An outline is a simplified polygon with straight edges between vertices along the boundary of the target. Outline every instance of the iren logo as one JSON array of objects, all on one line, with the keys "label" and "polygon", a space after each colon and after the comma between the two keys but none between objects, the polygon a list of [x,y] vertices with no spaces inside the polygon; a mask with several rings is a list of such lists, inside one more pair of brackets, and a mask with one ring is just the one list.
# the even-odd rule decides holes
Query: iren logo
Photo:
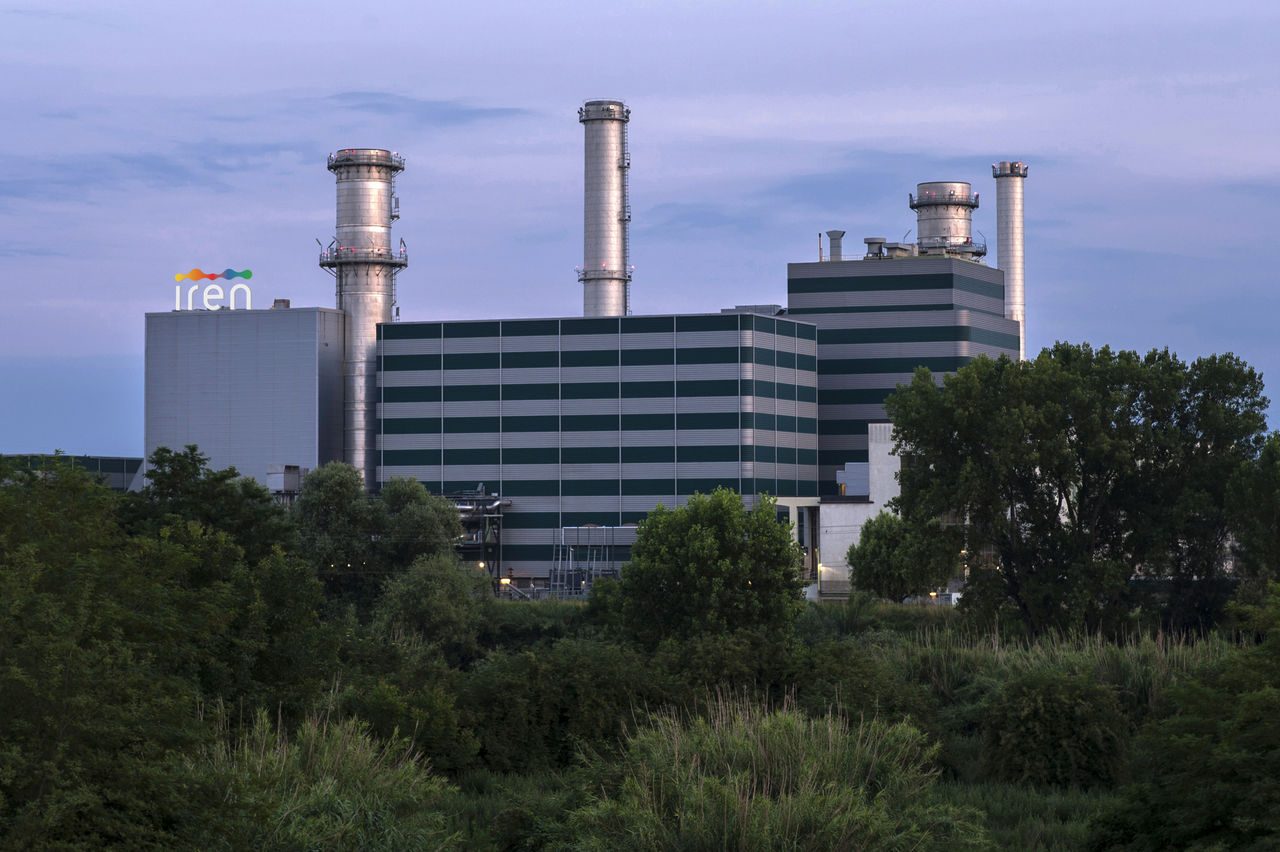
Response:
[{"label": "iren logo", "polygon": [[[204,287],[201,301],[205,310],[218,310],[224,307],[231,309],[236,309],[236,292],[243,291],[244,297],[243,309],[252,309],[251,291],[247,284],[237,283],[225,295],[221,285],[214,284]],[[188,272],[176,274],[173,279],[178,282],[186,280],[194,281],[241,278],[247,280],[252,278],[252,270],[236,271],[228,268],[221,273],[206,273],[196,267]],[[193,283],[187,289],[185,310],[195,310],[194,298],[201,285]],[[175,288],[175,310],[183,310],[182,299],[183,286],[179,283]],[[228,300],[226,305],[220,304],[224,297]]]}]

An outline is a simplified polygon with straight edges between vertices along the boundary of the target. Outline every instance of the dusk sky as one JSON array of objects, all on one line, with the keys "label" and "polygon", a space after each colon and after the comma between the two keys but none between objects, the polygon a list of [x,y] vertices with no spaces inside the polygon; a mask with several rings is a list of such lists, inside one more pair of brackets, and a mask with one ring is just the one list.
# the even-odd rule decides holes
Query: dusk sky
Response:
[{"label": "dusk sky", "polygon": [[1260,2],[634,2],[380,3],[36,3],[0,9],[0,119],[6,153],[0,175],[0,451],[142,455],[144,312],[171,310],[176,272],[250,268],[256,307],[285,296],[296,305],[333,305],[333,281],[315,262],[334,231],[334,182],[325,155],[341,147],[386,147],[406,156],[395,236],[407,242],[411,260],[397,287],[403,320],[581,314],[582,136],[576,110],[585,98],[622,98],[632,108],[633,312],[713,311],[739,303],[786,303],[786,262],[816,260],[818,231],[843,228],[850,250],[871,234],[899,239],[916,224],[906,198],[920,180],[968,180],[982,196],[974,224],[995,251],[994,160],[1026,160],[1026,281],[1029,354],[1060,340],[1143,350],[1167,346],[1185,359],[1232,350],[1264,373],[1272,399],[1280,399],[1280,59],[1280,3]]}]

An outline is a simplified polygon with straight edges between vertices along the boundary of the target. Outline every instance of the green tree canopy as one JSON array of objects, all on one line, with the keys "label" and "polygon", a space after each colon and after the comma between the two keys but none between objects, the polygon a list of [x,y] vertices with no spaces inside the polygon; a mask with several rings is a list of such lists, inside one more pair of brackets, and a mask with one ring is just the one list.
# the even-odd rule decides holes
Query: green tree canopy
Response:
[{"label": "green tree canopy", "polygon": [[1280,432],[1270,434],[1257,460],[1244,463],[1238,470],[1229,487],[1229,512],[1237,544],[1236,553],[1242,574],[1252,580],[1263,582],[1280,580]]},{"label": "green tree canopy", "polygon": [[800,565],[801,555],[787,524],[777,519],[774,500],[764,496],[749,512],[738,495],[727,489],[717,489],[712,495],[694,494],[685,506],[671,510],[660,505],[641,522],[630,562],[622,574],[620,595],[625,631],[642,643],[653,646],[667,636],[682,637],[754,628],[779,631],[789,626],[802,607]]},{"label": "green tree canopy", "polygon": [[267,489],[251,478],[241,476],[234,467],[214,471],[209,467],[208,458],[193,444],[179,451],[160,446],[150,456],[146,478],[148,484],[138,493],[128,495],[125,506],[126,523],[135,530],[156,533],[166,525],[194,521],[209,528],[227,533],[243,551],[247,561],[253,564],[269,555],[274,547],[292,547],[296,532],[287,511],[275,503]]},{"label": "green tree canopy", "polygon": [[882,512],[863,525],[859,541],[849,547],[847,558],[854,587],[891,600],[900,601],[910,595],[926,593],[943,585],[955,574],[959,560],[960,543],[956,530],[946,530],[939,524],[909,525],[892,512]]},{"label": "green tree canopy", "polygon": [[1229,527],[1224,490],[1232,472],[1258,452],[1267,404],[1258,375],[1234,355],[1212,356],[1187,365],[1166,351],[1138,354],[1060,343],[1026,363],[980,358],[938,384],[925,368],[885,403],[895,427],[896,451],[904,458],[899,506],[905,519],[917,525],[946,517],[963,522],[972,571],[964,605],[997,609],[1009,605],[1031,631],[1082,626],[1090,630],[1113,627],[1126,612],[1129,580],[1139,573],[1165,578],[1173,588],[1165,620],[1173,627],[1201,626],[1221,604],[1219,570]]},{"label": "green tree canopy", "polygon": [[295,507],[304,555],[315,567],[331,596],[344,598],[367,612],[387,578],[407,569],[417,558],[449,552],[462,531],[458,513],[451,502],[428,492],[416,479],[393,479],[385,485],[380,496],[371,498],[365,491],[362,477],[351,465],[334,461],[311,472],[305,479]]}]

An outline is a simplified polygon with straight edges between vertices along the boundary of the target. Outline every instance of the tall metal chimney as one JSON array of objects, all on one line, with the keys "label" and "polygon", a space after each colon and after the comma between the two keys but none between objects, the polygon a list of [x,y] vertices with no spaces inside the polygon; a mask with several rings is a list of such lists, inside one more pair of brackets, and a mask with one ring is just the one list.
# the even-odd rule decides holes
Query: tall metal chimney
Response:
[{"label": "tall metal chimney", "polygon": [[584,288],[584,316],[622,316],[628,314],[631,275],[629,251],[629,223],[631,218],[628,191],[628,175],[630,164],[627,133],[630,111],[621,100],[590,100],[579,111],[579,120],[585,127],[584,204],[584,260],[578,277]]},{"label": "tall metal chimney", "polygon": [[992,172],[997,184],[997,267],[1005,272],[1005,314],[1008,319],[1017,320],[1019,328],[1019,360],[1025,360],[1026,349],[1025,332],[1024,249],[1024,225],[1023,202],[1024,183],[1029,167],[1021,161],[1003,161],[992,165]]},{"label": "tall metal chimney", "polygon": [[332,271],[336,279],[337,307],[345,313],[344,390],[344,459],[360,472],[369,490],[376,486],[376,410],[377,324],[391,322],[395,300],[395,277],[407,264],[407,253],[402,239],[398,249],[392,249],[391,223],[399,217],[399,205],[394,190],[394,177],[405,168],[403,157],[383,149],[348,148],[336,152],[328,157],[328,169],[337,176],[336,236],[320,256],[320,266]]},{"label": "tall metal chimney", "polygon": [[842,260],[842,239],[845,234],[844,230],[831,230],[826,232],[829,240],[829,248],[830,261],[838,261]]}]

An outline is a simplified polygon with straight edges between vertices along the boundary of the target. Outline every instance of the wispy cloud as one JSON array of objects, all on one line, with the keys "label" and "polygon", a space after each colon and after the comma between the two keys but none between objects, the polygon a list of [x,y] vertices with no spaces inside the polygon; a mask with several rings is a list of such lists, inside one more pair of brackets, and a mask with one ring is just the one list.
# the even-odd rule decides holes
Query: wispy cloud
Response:
[{"label": "wispy cloud", "polygon": [[329,96],[326,100],[342,109],[392,118],[404,119],[418,125],[447,126],[465,124],[485,120],[510,118],[530,114],[527,110],[508,107],[481,107],[454,100],[429,100],[384,92],[359,91],[339,93]]}]

